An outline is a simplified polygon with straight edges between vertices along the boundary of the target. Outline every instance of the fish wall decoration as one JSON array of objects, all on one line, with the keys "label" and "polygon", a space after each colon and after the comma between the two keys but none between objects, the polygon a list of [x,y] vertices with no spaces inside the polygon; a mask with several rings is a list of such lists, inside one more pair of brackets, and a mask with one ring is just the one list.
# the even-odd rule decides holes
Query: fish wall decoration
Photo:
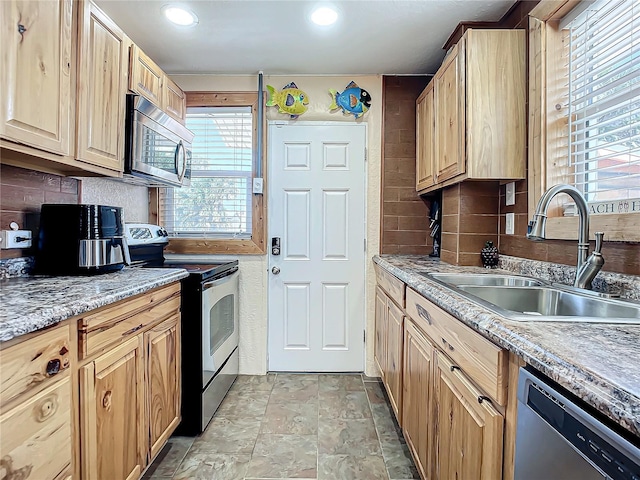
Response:
[{"label": "fish wall decoration", "polygon": [[275,106],[279,107],[279,112],[282,113],[289,114],[292,119],[294,119],[306,112],[309,101],[306,93],[297,87],[295,83],[291,82],[284,87],[281,91],[276,91],[274,87],[267,85],[267,89],[269,96],[266,106]]},{"label": "fish wall decoration", "polygon": [[371,96],[366,90],[362,89],[352,80],[347,86],[344,91],[340,93],[330,88],[329,92],[332,97],[332,103],[330,106],[330,111],[340,108],[342,109],[344,115],[353,114],[356,119],[363,115],[371,107]]}]

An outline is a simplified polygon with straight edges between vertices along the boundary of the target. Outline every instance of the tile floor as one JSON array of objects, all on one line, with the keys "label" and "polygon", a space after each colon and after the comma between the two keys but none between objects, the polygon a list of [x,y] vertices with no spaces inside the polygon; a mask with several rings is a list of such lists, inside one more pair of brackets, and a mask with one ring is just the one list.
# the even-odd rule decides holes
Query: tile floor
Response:
[{"label": "tile floor", "polygon": [[173,437],[143,477],[149,480],[236,480],[275,479],[362,480],[406,480],[419,478],[402,434],[392,414],[384,388],[377,380],[357,375],[270,374],[265,376],[240,376],[237,380],[204,433],[198,438]]}]

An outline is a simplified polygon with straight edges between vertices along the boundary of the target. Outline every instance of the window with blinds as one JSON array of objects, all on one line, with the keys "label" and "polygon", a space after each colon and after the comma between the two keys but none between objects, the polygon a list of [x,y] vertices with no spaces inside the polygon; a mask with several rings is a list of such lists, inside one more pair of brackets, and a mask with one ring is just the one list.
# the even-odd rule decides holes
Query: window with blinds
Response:
[{"label": "window with blinds", "polygon": [[192,147],[191,182],[189,187],[163,189],[160,195],[160,206],[165,228],[172,237],[250,238],[252,233],[252,183],[253,161],[253,119],[251,106],[241,107],[191,107],[187,109],[186,127],[195,134]]},{"label": "window with blinds", "polygon": [[601,0],[594,2],[584,2],[577,8],[583,10],[561,24],[568,34],[569,76],[569,156],[575,186],[581,190],[590,202],[640,199],[640,0]]}]

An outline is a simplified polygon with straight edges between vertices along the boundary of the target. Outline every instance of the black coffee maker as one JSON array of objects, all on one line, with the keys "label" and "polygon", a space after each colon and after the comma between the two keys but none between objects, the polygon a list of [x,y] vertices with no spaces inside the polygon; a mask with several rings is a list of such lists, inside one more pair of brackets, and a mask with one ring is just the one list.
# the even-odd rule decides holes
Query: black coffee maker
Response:
[{"label": "black coffee maker", "polygon": [[125,264],[130,264],[129,251],[124,235],[123,208],[102,205],[66,204],[43,204],[41,210],[39,235],[35,263],[35,274],[63,275],[96,274],[111,272],[122,269]]}]

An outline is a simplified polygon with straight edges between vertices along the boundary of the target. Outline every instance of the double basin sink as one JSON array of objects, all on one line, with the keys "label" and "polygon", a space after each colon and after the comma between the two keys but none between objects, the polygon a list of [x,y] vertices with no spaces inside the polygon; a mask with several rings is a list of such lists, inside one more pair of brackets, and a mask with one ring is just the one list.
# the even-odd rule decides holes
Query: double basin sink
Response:
[{"label": "double basin sink", "polygon": [[594,292],[575,288],[552,284],[536,278],[513,275],[487,274],[464,274],[426,273],[422,275],[452,290],[510,320],[528,321],[580,322],[640,324],[640,303],[617,299],[605,298]]}]

